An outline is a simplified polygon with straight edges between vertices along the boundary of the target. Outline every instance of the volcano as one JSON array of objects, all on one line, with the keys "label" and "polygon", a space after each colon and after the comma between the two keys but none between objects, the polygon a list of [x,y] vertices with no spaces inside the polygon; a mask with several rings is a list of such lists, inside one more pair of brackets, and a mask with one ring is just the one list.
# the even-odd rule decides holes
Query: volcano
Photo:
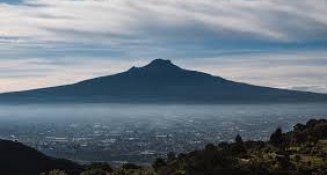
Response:
[{"label": "volcano", "polygon": [[232,103],[250,103],[273,102],[327,102],[327,94],[323,94],[265,87],[257,86],[225,79],[221,77],[212,75],[205,73],[183,69],[173,63],[169,60],[159,59],[155,59],[150,63],[142,67],[133,67],[124,72],[112,75],[91,79],[68,85],[17,92],[0,94],[0,102],[95,102],[136,103]]}]

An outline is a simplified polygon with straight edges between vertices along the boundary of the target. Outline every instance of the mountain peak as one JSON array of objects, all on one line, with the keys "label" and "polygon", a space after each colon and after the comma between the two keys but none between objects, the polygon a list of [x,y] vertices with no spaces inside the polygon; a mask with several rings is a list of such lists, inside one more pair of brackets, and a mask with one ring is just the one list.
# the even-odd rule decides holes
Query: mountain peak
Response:
[{"label": "mountain peak", "polygon": [[157,58],[159,59],[155,59],[151,61],[150,66],[151,64],[158,65],[172,65],[174,64],[170,61],[172,60]]},{"label": "mountain peak", "polygon": [[165,72],[174,72],[182,70],[182,69],[171,62],[171,60],[164,59],[158,58],[160,59],[155,59],[153,60],[148,64],[142,67],[136,67],[134,66],[129,69],[128,72],[132,72],[147,71],[160,73]]},{"label": "mountain peak", "polygon": [[181,68],[172,63],[171,60],[169,60],[158,58],[160,59],[156,59],[152,61],[147,65],[143,67],[144,69],[151,70],[158,70],[156,71],[161,70],[180,70]]}]

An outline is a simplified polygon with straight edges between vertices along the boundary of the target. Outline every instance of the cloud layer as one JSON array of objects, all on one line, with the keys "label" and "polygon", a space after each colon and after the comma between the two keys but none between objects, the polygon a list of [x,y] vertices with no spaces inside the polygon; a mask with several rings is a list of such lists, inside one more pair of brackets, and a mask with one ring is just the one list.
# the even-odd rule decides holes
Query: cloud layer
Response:
[{"label": "cloud layer", "polygon": [[31,45],[31,44],[44,46],[44,42],[49,47],[57,43],[66,43],[98,45],[103,45],[118,50],[129,48],[138,49],[150,48],[160,51],[160,46],[164,46],[169,50],[169,44],[179,48],[200,47],[207,49],[208,45],[221,47],[226,46],[241,48],[243,43],[283,43],[281,44],[312,42],[327,42],[327,2],[323,0],[305,0],[301,1],[293,0],[288,1],[280,0],[205,0],[201,1],[195,0],[169,0],[165,1],[159,0],[143,0],[137,1],[117,0],[25,0],[18,4],[0,4],[0,23],[1,29],[0,34],[1,42],[8,44]]},{"label": "cloud layer", "polygon": [[140,0],[134,1],[122,0],[6,0],[0,2],[0,91],[6,91],[26,89],[62,84],[96,76],[108,74],[121,71],[134,64],[139,65],[144,64],[151,59],[160,57],[173,59],[177,62],[188,67],[222,76],[240,81],[270,86],[327,92],[326,72],[327,28],[327,0],[216,0]]}]

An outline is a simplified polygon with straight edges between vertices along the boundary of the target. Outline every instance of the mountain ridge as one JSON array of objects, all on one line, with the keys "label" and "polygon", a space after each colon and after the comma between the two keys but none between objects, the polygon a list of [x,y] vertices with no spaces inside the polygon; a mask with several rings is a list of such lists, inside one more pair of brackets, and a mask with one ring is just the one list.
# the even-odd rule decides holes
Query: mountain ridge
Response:
[{"label": "mountain ridge", "polygon": [[141,103],[145,102],[190,103],[237,103],[260,102],[306,102],[327,101],[327,94],[323,94],[282,89],[258,86],[228,80],[218,76],[214,76],[206,73],[184,69],[174,64],[170,60],[156,59],[150,63],[142,67],[133,67],[124,72],[106,76],[81,81],[74,84],[25,91],[0,94],[0,102],[7,101],[41,101],[102,102],[130,102]]}]

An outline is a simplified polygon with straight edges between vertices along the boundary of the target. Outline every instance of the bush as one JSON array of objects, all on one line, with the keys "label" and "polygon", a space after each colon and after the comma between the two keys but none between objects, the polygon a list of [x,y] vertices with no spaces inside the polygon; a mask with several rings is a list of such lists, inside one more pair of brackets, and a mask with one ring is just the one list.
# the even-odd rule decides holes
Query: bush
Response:
[{"label": "bush", "polygon": [[159,171],[157,170],[160,169],[162,167],[167,165],[164,159],[160,158],[157,158],[152,165],[152,166],[155,171]]},{"label": "bush", "polygon": [[92,170],[88,170],[81,173],[81,175],[109,175],[109,172],[106,171],[101,169],[90,169]]},{"label": "bush", "polygon": [[97,163],[91,163],[91,164],[87,166],[87,170],[91,170],[98,169],[103,170],[107,172],[112,172],[113,170],[110,166],[110,165],[104,162],[101,162]]},{"label": "bush", "polygon": [[61,170],[56,169],[51,171],[50,171],[48,175],[67,175],[67,173],[66,172]]},{"label": "bush", "polygon": [[123,164],[122,168],[124,169],[128,169],[126,170],[131,169],[138,169],[143,168],[132,163],[125,163],[127,164]]}]

